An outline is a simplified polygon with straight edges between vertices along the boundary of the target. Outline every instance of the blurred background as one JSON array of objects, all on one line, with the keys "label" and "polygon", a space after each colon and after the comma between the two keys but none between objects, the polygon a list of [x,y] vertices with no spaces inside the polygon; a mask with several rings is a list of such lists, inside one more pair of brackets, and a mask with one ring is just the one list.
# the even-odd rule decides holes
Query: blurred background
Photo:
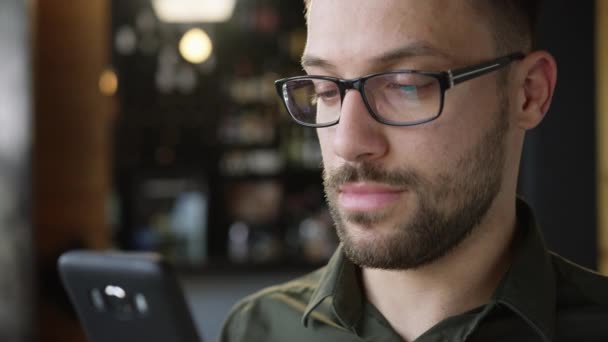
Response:
[{"label": "blurred background", "polygon": [[[252,0],[95,0],[80,1],[4,0],[0,2],[0,271],[0,341],[85,341],[84,336],[55,271],[59,254],[77,248],[159,251],[175,265],[199,329],[206,340],[215,340],[228,310],[238,299],[262,287],[292,278],[323,265],[337,244],[324,202],[320,174],[320,154],[314,131],[294,125],[280,106],[273,85],[274,79],[301,74],[299,59],[306,39],[302,1]],[[528,134],[521,171],[520,192],[535,208],[548,245],[562,255],[592,269],[608,273],[608,73],[608,0],[595,0],[576,4],[563,0],[547,1],[539,30],[539,45],[556,55],[559,67],[559,81],[553,105],[543,125]]]}]

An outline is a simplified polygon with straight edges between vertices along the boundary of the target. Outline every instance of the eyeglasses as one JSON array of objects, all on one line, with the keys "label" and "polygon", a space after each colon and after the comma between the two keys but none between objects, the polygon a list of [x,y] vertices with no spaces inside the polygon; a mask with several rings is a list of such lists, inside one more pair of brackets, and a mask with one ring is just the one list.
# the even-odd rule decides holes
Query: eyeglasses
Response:
[{"label": "eyeglasses", "polygon": [[410,126],[417,125],[437,119],[443,111],[445,91],[458,84],[481,76],[504,67],[514,61],[524,57],[524,53],[514,53],[491,61],[454,70],[440,71],[400,70],[375,73],[360,78],[348,80],[324,76],[300,76],[282,79],[275,81],[276,90],[289,113],[298,124],[311,127],[328,127],[336,124],[340,121],[341,106],[347,90],[354,89],[360,92],[365,105],[374,119],[381,123],[396,126]]}]

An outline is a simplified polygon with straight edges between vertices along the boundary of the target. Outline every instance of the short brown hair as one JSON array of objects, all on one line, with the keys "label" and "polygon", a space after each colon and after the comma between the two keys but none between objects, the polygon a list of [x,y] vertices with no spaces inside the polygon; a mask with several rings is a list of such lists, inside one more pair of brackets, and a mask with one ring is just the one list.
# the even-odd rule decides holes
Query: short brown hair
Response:
[{"label": "short brown hair", "polygon": [[[487,18],[488,24],[494,31],[494,38],[498,54],[505,54],[517,51],[526,52],[536,48],[536,32],[542,5],[542,0],[470,0],[472,5],[478,12],[481,17]],[[308,16],[308,11],[311,0],[304,0],[305,8],[305,15]]]},{"label": "short brown hair", "polygon": [[517,51],[526,52],[536,48],[536,32],[542,5],[542,0],[471,0],[474,8],[477,9],[480,16],[487,18],[488,26],[492,28],[497,51],[504,54]]}]

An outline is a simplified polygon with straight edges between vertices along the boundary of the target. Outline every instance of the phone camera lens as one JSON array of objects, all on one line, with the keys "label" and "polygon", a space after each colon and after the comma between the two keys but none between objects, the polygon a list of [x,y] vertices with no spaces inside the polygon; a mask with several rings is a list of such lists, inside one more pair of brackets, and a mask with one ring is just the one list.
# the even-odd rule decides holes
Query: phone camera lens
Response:
[{"label": "phone camera lens", "polygon": [[137,311],[139,314],[143,315],[147,314],[149,309],[147,301],[144,295],[140,293],[138,293],[134,296],[134,300]]},{"label": "phone camera lens", "polygon": [[101,312],[105,311],[105,303],[102,295],[100,290],[96,288],[95,288],[91,290],[90,294],[90,298],[94,307],[97,311]]}]

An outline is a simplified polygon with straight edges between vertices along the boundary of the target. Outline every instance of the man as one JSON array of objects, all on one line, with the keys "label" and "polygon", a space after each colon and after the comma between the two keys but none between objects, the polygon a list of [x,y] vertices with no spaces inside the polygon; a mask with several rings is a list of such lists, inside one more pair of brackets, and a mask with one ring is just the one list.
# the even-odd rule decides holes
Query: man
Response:
[{"label": "man", "polygon": [[317,128],[323,159],[325,192],[342,243],[326,267],[300,279],[261,291],[236,305],[227,321],[220,339],[230,341],[608,341],[608,279],[573,264],[546,250],[530,208],[516,197],[517,177],[525,132],[539,124],[550,106],[556,80],[556,64],[549,52],[533,50],[533,32],[539,4],[530,0],[450,0],[312,0],[307,3],[308,36],[302,63],[308,76],[277,80],[277,90],[290,114],[301,124]]}]

